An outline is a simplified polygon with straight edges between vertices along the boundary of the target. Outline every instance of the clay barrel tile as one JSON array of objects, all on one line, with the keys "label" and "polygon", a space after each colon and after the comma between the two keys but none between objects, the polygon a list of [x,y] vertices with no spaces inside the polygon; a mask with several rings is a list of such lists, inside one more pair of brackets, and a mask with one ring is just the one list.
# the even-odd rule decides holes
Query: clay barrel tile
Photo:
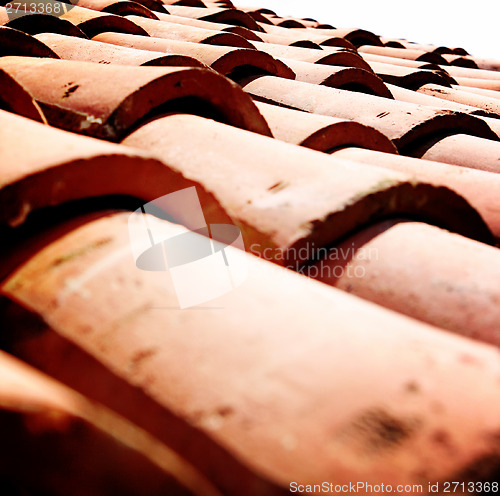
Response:
[{"label": "clay barrel tile", "polygon": [[380,46],[363,46],[358,49],[361,55],[366,53],[403,59],[407,59],[417,61],[423,61],[443,65],[448,65],[448,63],[442,55],[436,53],[413,49],[403,49]]},{"label": "clay barrel tile", "polygon": [[456,82],[455,80],[445,73],[440,71],[435,71],[418,68],[413,68],[377,62],[368,62],[371,68],[384,82],[412,90],[416,90],[423,85],[431,83],[449,87]]},{"label": "clay barrel tile", "polygon": [[91,37],[102,32],[113,31],[141,35],[147,35],[146,31],[130,20],[122,16],[100,12],[82,7],[74,6],[68,12],[61,16],[61,19],[67,20],[80,29],[89,37]]},{"label": "clay barrel tile", "polygon": [[165,7],[163,2],[160,0],[133,0],[133,1],[142,5],[148,8],[148,9],[156,14],[159,13],[168,13],[168,11]]},{"label": "clay barrel tile", "polygon": [[465,86],[461,86],[455,85],[454,88],[465,92],[472,93],[485,96],[496,99],[500,99],[500,95],[498,91],[481,88],[477,88]]},{"label": "clay barrel tile", "polygon": [[[500,212],[491,206],[496,204],[500,195],[500,174],[463,167],[459,169],[453,165],[398,155],[390,155],[372,150],[351,147],[334,151],[333,156],[346,160],[350,160],[406,173],[413,176],[419,181],[446,186],[462,196],[480,213],[497,240],[500,239]],[[267,119],[271,126],[273,121]]]},{"label": "clay barrel tile", "polygon": [[379,37],[373,33],[367,30],[354,28],[326,29],[317,28],[313,31],[317,34],[321,33],[326,36],[331,36],[344,38],[357,47],[368,46],[381,46],[382,44]]},{"label": "clay barrel tile", "polygon": [[238,6],[238,9],[243,11],[251,15],[255,13],[262,14],[260,15],[265,14],[273,16],[277,16],[276,12],[268,8],[251,6]]},{"label": "clay barrel tile", "polygon": [[453,66],[466,68],[477,69],[478,67],[476,63],[470,58],[454,54],[442,54],[443,58],[446,60],[449,65]]},{"label": "clay barrel tile", "polygon": [[92,41],[56,34],[46,33],[37,35],[36,38],[48,46],[62,59],[67,60],[75,60],[105,64],[113,64],[139,66],[143,65],[158,66],[174,66],[203,67],[203,64],[192,57],[181,55],[164,53],[124,47],[112,44],[95,41],[100,36],[112,35],[123,36],[129,36],[135,39],[143,38],[148,40],[152,38],[135,35],[112,33],[106,33],[103,35],[97,35]]},{"label": "clay barrel tile", "polygon": [[431,160],[476,169],[500,173],[500,142],[480,138],[463,134],[456,134],[456,135],[445,137],[428,146],[423,147],[417,151],[417,156],[427,160]]},{"label": "clay barrel tile", "polygon": [[161,0],[163,4],[168,5],[180,5],[205,8],[206,7],[205,3],[201,0]]},{"label": "clay barrel tile", "polygon": [[427,62],[423,61],[418,61],[407,59],[393,57],[374,54],[368,53],[360,53],[360,56],[370,64],[373,62],[376,62],[391,65],[414,68],[415,69],[427,69],[444,72],[446,75],[447,73],[448,65],[445,69],[440,65]]},{"label": "clay barrel tile", "polygon": [[251,16],[244,12],[236,9],[206,8],[201,8],[181,6],[171,6],[167,9],[170,14],[182,17],[190,17],[190,18],[237,25],[256,31],[263,31],[257,23]]},{"label": "clay barrel tile", "polygon": [[286,30],[285,30],[274,33],[259,33],[260,40],[269,43],[292,46],[297,46],[307,48],[320,49],[321,45],[326,46],[340,47],[350,49],[354,51],[356,47],[343,38],[319,35],[313,35],[315,34]]},{"label": "clay barrel tile", "polygon": [[455,86],[451,88],[444,88],[440,85],[428,84],[419,88],[418,91],[421,93],[439,98],[443,100],[449,101],[482,109],[487,112],[500,116],[500,98],[490,98],[486,96],[477,95],[463,90],[461,86]]},{"label": "clay barrel tile", "polygon": [[331,154],[333,150],[349,146],[353,146],[390,153],[398,153],[392,142],[381,133],[372,128],[353,121],[344,120],[322,115],[298,111],[264,103],[259,102],[255,103],[269,125],[273,135],[276,139]]},{"label": "clay barrel tile", "polygon": [[39,106],[28,91],[27,91],[7,72],[1,69],[0,70],[0,86],[2,89],[0,93],[0,109],[9,111],[40,122],[45,122],[45,117]]},{"label": "clay barrel tile", "polygon": [[127,47],[166,53],[187,56],[211,67],[218,72],[229,77],[246,74],[270,74],[291,79],[295,78],[294,72],[284,63],[263,52],[254,50],[186,42],[159,38],[112,33],[105,33],[94,37],[94,40]]},{"label": "clay barrel tile", "polygon": [[317,276],[322,281],[398,312],[453,332],[500,346],[500,311],[498,306],[490,304],[500,298],[498,281],[500,277],[500,250],[421,222],[391,220],[367,227],[341,243],[317,265],[310,272],[311,277]]},{"label": "clay barrel tile", "polygon": [[36,38],[16,29],[1,26],[0,29],[0,56],[6,56],[10,55],[55,58],[59,58],[58,55],[47,46]]},{"label": "clay barrel tile", "polygon": [[163,13],[157,13],[158,19],[166,22],[194,27],[196,27],[213,31],[222,31],[236,34],[250,41],[263,41],[259,34],[245,27],[213,22],[202,20],[165,14]]},{"label": "clay barrel tile", "polygon": [[288,17],[298,21],[304,25],[305,25],[306,28],[317,28],[319,27],[319,23],[317,20],[310,18],[306,18]]},{"label": "clay barrel tile", "polygon": [[292,46],[305,48],[318,50],[322,49],[320,45],[314,42],[307,39],[302,38],[290,37],[280,35],[265,33],[259,33],[260,40],[257,41],[279,45]]},{"label": "clay barrel tile", "polygon": [[[494,118],[497,115],[491,110],[485,110],[481,108],[456,102],[452,100],[445,100],[440,98],[438,91],[434,94],[431,92],[416,90],[418,91],[413,91],[389,84],[386,85],[396,100],[432,107],[461,112],[482,117],[487,116]],[[428,85],[429,87],[442,89],[443,91],[448,89],[438,85]],[[426,88],[426,84],[421,88]]]},{"label": "clay barrel tile", "polygon": [[[259,251],[269,247],[275,261],[280,264],[294,266],[307,261],[300,258],[306,255],[298,249],[312,243],[318,246],[327,246],[353,229],[382,215],[392,215],[401,211],[416,213],[438,224],[444,222],[453,230],[472,230],[489,240],[492,238],[480,217],[464,201],[447,190],[430,188],[423,184],[407,182],[408,177],[364,165],[334,163],[328,155],[263,137],[195,116],[185,115],[171,115],[146,124],[125,139],[122,144],[147,150],[187,178],[200,184],[218,199],[211,210],[223,210],[242,230],[246,246],[255,245]],[[232,177],[238,175],[238,188],[231,182],[221,181],[220,177]],[[447,212],[443,211],[444,203],[451,209]],[[451,195],[446,201],[443,196]]]},{"label": "clay barrel tile", "polygon": [[233,33],[221,32],[174,23],[168,23],[164,21],[158,21],[135,16],[127,16],[131,21],[142,29],[150,36],[190,42],[239,47],[244,48],[254,48],[250,42],[241,36]]},{"label": "clay barrel tile", "polygon": [[[245,496],[290,494],[290,480],[311,485],[326,480],[338,485],[362,480],[372,484],[418,484],[425,471],[425,483],[452,479],[469,473],[487,458],[486,471],[468,478],[493,477],[499,468],[497,434],[500,429],[499,352],[494,347],[472,342],[385,310],[244,253],[249,275],[243,286],[220,297],[208,307],[173,311],[179,305],[173,287],[165,283],[164,274],[138,270],[131,255],[127,227],[130,213],[118,213],[48,233],[46,245],[38,248],[2,285],[4,316],[3,345],[12,353],[144,429],[209,477],[222,493]],[[166,238],[187,233],[181,227],[156,220]],[[225,249],[230,260],[239,255],[230,247]],[[454,446],[454,457],[447,456],[449,443]]]},{"label": "clay barrel tile", "polygon": [[299,47],[286,46],[267,43],[254,42],[253,45],[259,50],[267,53],[277,58],[284,58],[313,63],[342,66],[355,67],[367,70],[372,72],[370,66],[358,55],[352,51],[340,48],[336,49],[330,47],[326,50],[315,50]]},{"label": "clay barrel tile", "polygon": [[[401,38],[396,41],[402,46],[399,48],[415,49],[428,52],[432,52],[440,54],[448,54],[465,55],[469,54],[462,48],[451,48],[443,46],[439,46],[430,44],[423,44],[414,42],[410,42]],[[386,40],[384,37],[382,40]]]},{"label": "clay barrel tile", "polygon": [[85,38],[87,37],[80,29],[68,21],[51,15],[41,14],[32,14],[26,15],[12,19],[9,18],[5,7],[0,7],[0,25],[18,30],[31,35],[46,32],[50,32]]},{"label": "clay barrel tile", "polygon": [[[55,126],[93,136],[114,140],[120,139],[142,120],[155,117],[155,112],[161,113],[178,105],[186,110],[210,114],[238,127],[243,127],[255,132],[270,135],[268,127],[249,96],[243,92],[238,85],[208,69],[194,68],[143,67],[98,64],[75,61],[13,57],[2,57],[0,61],[0,67],[20,83],[40,104],[49,122]],[[52,75],[50,82],[44,82],[43,76],[48,70]]]},{"label": "clay barrel tile", "polygon": [[490,79],[471,78],[459,77],[455,77],[456,80],[460,86],[467,86],[475,88],[481,88],[495,91],[500,92],[500,80]]},{"label": "clay barrel tile", "polygon": [[[129,208],[137,203],[133,198],[148,202],[166,194],[181,189],[195,186],[202,206],[208,214],[207,221],[226,224],[230,219],[222,209],[215,207],[217,200],[199,183],[189,179],[145,152],[59,130],[0,110],[2,141],[12,145],[0,149],[1,155],[0,224],[3,233],[10,228],[6,236],[13,234],[12,229],[30,222],[32,212],[46,212],[48,207],[56,207],[70,203],[76,206],[81,199],[90,203],[102,198],[100,205]],[[185,208],[180,215],[180,220],[189,219],[192,212]],[[20,135],[33,136],[28,145],[19,141]],[[2,263],[0,271],[10,270],[9,264]],[[85,209],[85,203],[80,202]],[[6,272],[0,272],[0,277]]]},{"label": "clay barrel tile", "polygon": [[118,0],[78,0],[78,6],[93,10],[105,12],[121,16],[128,15],[134,15],[141,16],[152,19],[158,19],[158,17],[148,8],[142,4],[134,1]]},{"label": "clay barrel tile", "polygon": [[[245,12],[249,15],[256,21],[259,23],[263,23],[271,25],[273,25],[273,24],[264,14],[268,13],[263,11],[267,10],[265,9],[247,8],[239,6],[238,5],[238,10]],[[272,16],[276,16],[276,14],[271,14]]]},{"label": "clay barrel tile", "polygon": [[203,2],[207,8],[212,6],[220,8],[222,7],[229,8],[235,8],[234,4],[229,0],[219,0],[215,1],[211,0],[204,0]]},{"label": "clay barrel tile", "polygon": [[[242,37],[250,41],[263,41],[260,35],[263,34],[259,32],[259,36],[255,32],[247,28],[239,26],[228,25],[227,27],[220,28],[222,31],[229,32],[240,35]],[[221,25],[224,26],[226,25]]]},{"label": "clay barrel tile", "polygon": [[242,27],[202,20],[178,16],[170,14],[159,13],[157,15],[158,19],[169,23],[180,24],[215,31],[224,31],[235,32],[236,34],[245,33],[245,39],[248,35],[248,33],[252,33],[257,41],[261,41],[259,37],[252,31]]},{"label": "clay barrel tile", "polygon": [[243,88],[254,97],[281,105],[314,113],[346,119],[350,119],[375,128],[392,140],[402,154],[410,154],[415,147],[430,140],[447,135],[457,134],[461,132],[494,140],[499,139],[484,121],[475,116],[412,104],[369,95],[295,81],[283,80],[270,76],[264,76],[247,83]]},{"label": "clay barrel tile", "polygon": [[475,69],[465,68],[461,67],[451,66],[446,68],[450,74],[457,77],[461,77],[477,79],[487,79],[500,80],[500,72],[491,70]]},{"label": "clay barrel tile", "polygon": [[76,485],[80,494],[138,494],[144,491],[152,495],[174,494],[179,495],[221,495],[207,479],[175,453],[146,432],[110,410],[91,400],[4,352],[0,351],[0,409],[2,444],[0,448],[0,474],[3,490],[22,488],[34,493],[62,496],[74,493]]},{"label": "clay barrel tile", "polygon": [[495,118],[483,116],[485,117],[481,117],[481,118],[490,128],[497,136],[499,139],[500,137],[500,121],[497,116],[493,117]]},{"label": "clay barrel tile", "polygon": [[[292,30],[278,26],[272,25],[267,25],[264,33],[259,33],[259,36],[262,36],[264,41],[265,41],[277,44],[284,44],[281,42],[272,41],[274,37],[285,38],[289,40],[293,40],[293,43],[287,43],[287,45],[296,46],[301,46],[300,42],[306,41],[316,44],[328,46],[338,46],[356,50],[355,46],[345,39],[336,35],[331,35],[318,33],[316,30]],[[304,47],[310,48],[310,45],[304,44]]]},{"label": "clay barrel tile", "polygon": [[296,19],[288,17],[283,17],[279,16],[262,14],[267,21],[265,24],[269,24],[280,27],[285,29],[289,29],[306,28],[306,25],[302,23]]},{"label": "clay barrel tile", "polygon": [[390,92],[382,80],[377,76],[371,72],[358,68],[316,64],[289,59],[281,59],[295,74],[295,79],[304,82],[337,88],[348,89],[352,91],[358,91],[387,98],[393,98]]},{"label": "clay barrel tile", "polygon": [[477,57],[464,57],[473,61],[479,69],[482,69],[488,71],[500,71],[500,61],[492,59],[485,59]]}]

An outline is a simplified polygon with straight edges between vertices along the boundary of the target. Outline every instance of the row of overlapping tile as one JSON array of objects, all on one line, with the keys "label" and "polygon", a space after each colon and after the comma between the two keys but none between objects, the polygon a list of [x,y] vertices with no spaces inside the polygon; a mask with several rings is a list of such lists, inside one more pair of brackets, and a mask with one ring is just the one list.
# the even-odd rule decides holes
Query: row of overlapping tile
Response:
[{"label": "row of overlapping tile", "polygon": [[[308,19],[282,18],[267,9],[236,8],[229,2],[83,0],[60,16],[0,12],[0,139],[2,259],[0,409],[3,445],[0,449],[0,480],[7,491],[59,494],[287,494],[291,484],[352,483],[421,484],[426,494],[429,481],[497,481],[500,468],[500,360],[500,253],[495,245],[500,237],[500,63],[469,56],[466,51],[386,39],[361,29],[340,29]],[[235,223],[241,230],[248,253],[226,249],[249,265],[248,281],[216,301],[218,306],[178,311],[174,290],[162,286],[163,273],[138,271],[129,250],[126,210],[194,185],[208,224]],[[181,226],[157,220],[170,237],[198,227],[194,212],[180,205],[168,212]]]}]

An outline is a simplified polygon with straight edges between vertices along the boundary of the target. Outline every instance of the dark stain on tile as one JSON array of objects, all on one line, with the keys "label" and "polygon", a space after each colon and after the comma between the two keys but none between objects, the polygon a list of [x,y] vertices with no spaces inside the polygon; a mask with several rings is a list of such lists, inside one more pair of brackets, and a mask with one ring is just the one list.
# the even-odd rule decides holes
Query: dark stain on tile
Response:
[{"label": "dark stain on tile", "polygon": [[74,86],[70,86],[65,92],[62,98],[64,99],[67,98],[79,88],[79,85],[72,85]]},{"label": "dark stain on tile", "polygon": [[286,188],[289,184],[288,182],[284,181],[280,181],[268,188],[268,191],[272,191],[272,192],[276,193]]},{"label": "dark stain on tile", "polygon": [[394,448],[403,443],[415,434],[421,422],[415,418],[405,418],[400,416],[396,416],[380,408],[376,408],[364,412],[348,425],[341,436],[356,440],[363,449],[370,452],[376,452],[389,449]]}]

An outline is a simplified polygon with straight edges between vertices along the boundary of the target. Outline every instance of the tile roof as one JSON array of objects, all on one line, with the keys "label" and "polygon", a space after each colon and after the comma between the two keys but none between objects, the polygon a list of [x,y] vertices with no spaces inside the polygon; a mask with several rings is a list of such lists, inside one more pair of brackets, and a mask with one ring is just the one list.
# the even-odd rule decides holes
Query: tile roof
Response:
[{"label": "tile roof", "polygon": [[0,493],[21,494],[259,496],[311,492],[314,484],[415,484],[414,494],[432,494],[431,485],[445,481],[498,482],[500,417],[500,208],[500,61],[477,58],[465,50],[384,37],[360,28],[334,27],[309,18],[283,17],[266,8],[238,7],[225,0],[83,0],[56,15],[0,9],[0,326]]}]

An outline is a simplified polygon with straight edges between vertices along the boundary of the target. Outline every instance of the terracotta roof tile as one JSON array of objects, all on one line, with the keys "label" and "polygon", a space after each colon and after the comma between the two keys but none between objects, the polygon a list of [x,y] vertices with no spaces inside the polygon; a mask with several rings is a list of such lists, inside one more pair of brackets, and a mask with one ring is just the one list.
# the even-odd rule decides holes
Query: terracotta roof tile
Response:
[{"label": "terracotta roof tile", "polygon": [[270,43],[280,45],[291,46],[295,46],[305,48],[321,50],[321,46],[314,42],[304,38],[300,37],[299,38],[265,33],[259,33],[259,40],[253,40],[256,41],[262,41],[266,43]]},{"label": "terracotta roof tile", "polygon": [[498,91],[481,88],[472,87],[464,86],[460,86],[456,85],[458,86],[453,86],[457,89],[459,89],[465,92],[477,94],[486,96],[490,98],[499,99],[500,99],[500,96]]},{"label": "terracotta roof tile", "polygon": [[269,74],[287,78],[295,78],[294,72],[282,62],[263,52],[254,50],[186,42],[152,37],[140,37],[132,35],[113,33],[105,33],[94,37],[94,40],[144,50],[153,50],[157,52],[187,56],[211,67],[222,74],[232,76],[239,70],[246,73]]},{"label": "terracotta roof tile", "polygon": [[273,23],[263,14],[270,14],[276,16],[276,15],[273,11],[266,9],[261,9],[253,7],[244,7],[238,6],[238,10],[242,11],[246,13],[251,16],[254,20],[258,22],[272,25]]},{"label": "terracotta roof tile", "polygon": [[469,78],[459,77],[455,78],[459,85],[464,86],[468,86],[478,88],[486,89],[495,91],[500,92],[500,80],[490,79]]},{"label": "terracotta roof tile", "polygon": [[233,33],[251,41],[262,41],[260,36],[262,33],[253,31],[244,27],[221,23],[183,17],[167,14],[157,13],[158,19],[168,23],[180,24],[204,29],[214,31],[221,31]]},{"label": "terracotta roof tile", "polygon": [[[83,0],[61,17],[0,9],[0,369],[0,439],[0,493],[99,496],[148,494],[254,496],[291,494],[294,479],[301,484],[329,483],[418,484],[440,481],[498,479],[499,386],[500,274],[500,62],[469,56],[465,50],[384,37],[362,29],[334,27],[317,19],[278,15],[268,9],[237,8],[228,0]],[[199,260],[183,245],[183,265],[171,259],[174,241],[181,238],[202,246],[208,256]],[[223,271],[196,282],[175,275],[208,262]],[[207,289],[213,290],[213,301],[190,308],[186,299]]]},{"label": "terracotta roof tile", "polygon": [[492,71],[500,71],[500,62],[497,60],[472,57],[468,56],[470,57],[464,57],[474,62],[477,66],[480,69]]},{"label": "terracotta roof tile", "polygon": [[160,0],[133,0],[133,1],[142,5],[146,7],[150,10],[156,13],[163,13],[168,12],[166,6],[165,8],[165,3]]},{"label": "terracotta roof tile", "polygon": [[195,7],[199,7],[203,8],[206,7],[205,3],[201,0],[162,0],[162,3],[166,5],[181,5]]},{"label": "terracotta roof tile", "polygon": [[190,18],[215,22],[219,22],[227,24],[232,24],[248,28],[248,29],[256,31],[262,31],[262,30],[255,20],[249,15],[237,9],[205,8],[201,8],[181,6],[170,6],[167,11],[173,15]]},{"label": "terracotta roof tile", "polygon": [[287,29],[306,28],[307,26],[303,23],[296,19],[291,17],[281,17],[270,15],[263,14],[263,16],[266,20],[265,24],[269,24]]},{"label": "terracotta roof tile", "polygon": [[449,66],[451,67],[447,67],[447,71],[452,75],[456,77],[461,77],[477,79],[489,79],[500,80],[500,72],[491,70],[474,69],[459,67]]},{"label": "terracotta roof tile", "polygon": [[[335,253],[346,253],[346,247],[354,248],[347,257],[334,258],[326,256],[314,272],[323,281],[396,311],[457,333],[499,345],[500,317],[490,303],[500,297],[497,281],[500,276],[500,252],[496,249],[423,223],[394,220],[370,226],[339,244]],[[377,257],[363,260],[363,253],[378,253]],[[341,273],[336,267],[344,267],[341,277],[334,276]],[[414,277],[416,271],[420,276]]]},{"label": "terracotta roof tile", "polygon": [[428,62],[401,58],[389,56],[375,54],[369,53],[360,53],[364,60],[365,60],[369,63],[375,62],[397,66],[401,66],[405,67],[425,69],[436,70],[449,74],[448,71],[449,66],[444,67],[437,64]]},{"label": "terracotta roof tile", "polygon": [[295,80],[337,88],[349,89],[353,91],[359,91],[388,98],[392,98],[391,93],[381,79],[367,70],[355,67],[346,67],[317,64],[289,59],[281,59],[286,65],[292,69],[295,74]]},{"label": "terracotta roof tile", "polygon": [[[161,52],[157,52],[124,47],[96,41],[101,35],[97,35],[93,41],[61,35],[49,33],[36,35],[36,39],[42,42],[56,53],[61,59],[70,60],[75,60],[105,64],[113,64],[139,66],[179,66],[202,67],[204,65],[192,57],[176,54],[166,54]],[[130,36],[137,39],[138,35],[133,35],[113,33],[104,33],[102,37],[111,36]],[[149,40],[149,37],[138,37]]]},{"label": "terracotta roof tile", "polygon": [[[261,249],[274,245],[273,256],[277,262],[286,265],[303,262],[299,248],[313,241],[317,246],[327,246],[354,229],[381,216],[405,212],[448,223],[451,229],[471,228],[473,223],[464,221],[471,216],[476,219],[474,229],[479,228],[477,235],[489,237],[479,217],[457,198],[444,198],[449,192],[407,182],[410,178],[367,166],[332,162],[332,158],[323,154],[270,140],[195,116],[175,115],[156,120],[143,126],[126,138],[123,143],[152,152],[164,162],[190,179],[201,183],[205,189],[214,193],[218,200],[209,210],[221,209],[241,227],[246,245],[256,244]],[[240,186],[236,191],[231,185],[222,183],[218,177],[230,177],[239,170]],[[444,204],[452,208],[446,213],[441,209]],[[189,151],[183,144],[184,139],[189,139]],[[425,196],[426,204],[421,203]]]},{"label": "terracotta roof tile", "polygon": [[[22,224],[30,212],[45,207],[83,198],[109,194],[130,194],[139,197],[146,193],[138,191],[145,185],[137,175],[132,179],[134,168],[142,168],[145,175],[155,168],[163,168],[160,164],[143,153],[103,141],[76,135],[42,125],[4,111],[0,111],[2,143],[10,142],[14,146],[0,148],[1,158],[1,175],[2,179],[0,224],[15,227]],[[29,135],[31,139],[21,143],[15,136]],[[119,177],[128,169],[131,175],[129,179]],[[124,189],[124,181],[129,184]]]},{"label": "terracotta roof tile", "polygon": [[432,83],[450,87],[456,81],[443,71],[436,71],[419,68],[420,69],[411,68],[397,65],[375,62],[368,62],[371,68],[384,82],[389,83],[406,88],[416,90],[422,85]]},{"label": "terracotta roof tile", "polygon": [[101,32],[112,31],[143,35],[147,35],[144,29],[128,19],[119,15],[109,14],[104,12],[100,12],[82,7],[75,6],[60,18],[69,21],[74,25],[81,29],[89,38]]},{"label": "terracotta roof tile", "polygon": [[398,155],[390,156],[386,153],[352,147],[341,150],[334,151],[334,156],[346,160],[350,160],[406,173],[411,175],[420,181],[436,184],[441,184],[459,193],[478,211],[486,222],[496,238],[500,240],[500,213],[497,209],[491,208],[500,194],[500,178],[499,174],[464,167],[458,170],[456,166],[428,160],[424,161],[415,158]]},{"label": "terracotta roof tile", "polygon": [[31,35],[46,32],[50,32],[86,38],[86,36],[83,31],[67,20],[62,19],[51,15],[39,14],[35,14],[27,15],[13,19],[10,19],[6,11],[5,7],[0,7],[0,25],[3,26],[13,28]]},{"label": "terracotta roof tile", "polygon": [[[482,109],[487,112],[495,114],[500,116],[500,93],[498,98],[490,98],[478,95],[465,91],[462,86],[455,86],[451,88],[443,88],[441,85],[427,84],[422,86],[418,90],[419,92],[436,97],[441,99],[475,107]],[[442,105],[445,103],[441,102],[439,103]]]},{"label": "terracotta roof tile", "polygon": [[467,57],[464,57],[459,55],[443,54],[443,58],[452,66],[456,66],[466,68],[478,68],[477,64],[471,59]]},{"label": "terracotta roof tile", "polygon": [[313,50],[300,47],[277,45],[267,43],[253,42],[254,47],[271,55],[277,58],[293,59],[299,61],[321,64],[342,66],[355,67],[371,71],[370,66],[356,53],[350,50],[339,47],[339,48],[330,47],[322,50]]},{"label": "terracotta roof tile", "polygon": [[39,107],[30,94],[13,78],[4,70],[0,69],[0,85],[2,89],[0,93],[0,109],[7,110],[40,122],[43,121],[44,117]]},{"label": "terracotta roof tile", "polygon": [[[443,46],[439,46],[430,44],[423,44],[414,42],[410,42],[407,40],[399,39],[392,41],[397,41],[401,46],[401,48],[414,49],[441,54],[448,54],[465,55],[469,54],[462,48],[451,48]],[[385,37],[381,39],[385,42],[388,41]]]},{"label": "terracotta roof tile", "polygon": [[435,138],[462,132],[490,139],[498,139],[494,132],[479,118],[465,114],[391,100],[390,99],[295,81],[284,80],[265,75],[248,83],[243,88],[252,95],[277,104],[320,114],[346,119],[352,119],[377,129],[391,139],[402,153],[407,154],[417,145]]},{"label": "terracotta roof tile", "polygon": [[[134,16],[128,16],[128,19],[144,30],[149,35],[155,37],[200,43],[230,46],[245,48],[253,48],[253,45],[243,37],[233,33],[225,32],[219,32],[201,28],[175,23],[168,23],[164,21],[157,21]],[[134,35],[139,33],[130,33]]]},{"label": "terracotta roof tile", "polygon": [[339,46],[355,50],[354,45],[347,40],[337,35],[321,34],[314,30],[291,30],[277,26],[272,25],[272,26],[267,25],[266,28],[265,33],[259,33],[259,35],[264,41],[276,44],[285,44],[280,41],[276,41],[275,38],[293,40],[293,43],[287,43],[287,45],[294,46],[300,46],[304,45],[307,48],[312,47],[303,42],[307,42],[328,46]]},{"label": "terracotta roof tile", "polygon": [[[134,1],[118,0],[78,0],[78,6],[93,10],[124,16],[129,15],[135,15],[153,19],[157,19],[157,16],[148,8],[140,3]],[[163,12],[167,13],[166,8]]]},{"label": "terracotta roof tile", "polygon": [[363,46],[359,48],[361,54],[367,53],[372,54],[416,61],[428,62],[443,65],[447,65],[448,63],[444,57],[439,54],[432,52],[427,52],[422,50],[408,49],[403,49],[379,46]]},{"label": "terracotta roof tile", "polygon": [[0,416],[2,420],[2,444],[0,451],[2,485],[4,491],[41,491],[47,494],[62,495],[73,493],[77,484],[79,494],[137,494],[143,491],[153,495],[169,494],[190,495],[221,495],[210,482],[174,452],[147,433],[110,410],[92,401],[4,352],[0,352]]},{"label": "terracotta roof tile", "polygon": [[19,56],[48,57],[46,58],[58,58],[57,54],[44,44],[34,37],[15,29],[7,27],[0,27],[0,56],[14,55]]},{"label": "terracotta roof tile", "polygon": [[441,139],[431,146],[423,149],[422,158],[481,170],[485,170],[495,172],[500,172],[500,143],[496,141],[487,140],[463,134],[452,135]]},{"label": "terracotta roof tile", "polygon": [[366,46],[380,46],[381,44],[380,38],[372,32],[363,29],[349,28],[336,28],[328,29],[318,28],[313,31],[316,33],[320,33],[326,36],[342,37],[357,47]]},{"label": "terracotta roof tile", "polygon": [[[56,126],[94,136],[116,140],[128,133],[141,120],[166,111],[169,103],[184,102],[184,108],[189,109],[192,103],[197,112],[209,111],[234,125],[265,134],[270,134],[267,125],[249,97],[235,84],[207,69],[191,68],[132,67],[128,66],[95,64],[82,62],[14,57],[2,57],[0,61],[0,67],[27,89],[40,104],[49,122]],[[49,70],[52,74],[50,84],[42,84],[43,76]]]},{"label": "terracotta roof tile", "polygon": [[[496,117],[497,114],[491,110],[486,110],[479,107],[465,104],[451,100],[444,100],[440,98],[441,90],[444,94],[449,88],[438,85],[431,84],[422,86],[418,90],[414,91],[389,84],[386,84],[396,100],[449,110],[467,113],[478,116],[487,116]],[[432,88],[438,90],[434,92],[426,90]]]},{"label": "terracotta roof tile", "polygon": [[[343,485],[360,477],[373,483],[418,484],[423,470],[430,481],[450,479],[490,454],[499,422],[498,350],[456,337],[386,311],[247,255],[249,278],[240,292],[231,292],[218,300],[225,310],[190,311],[179,328],[179,312],[154,309],[177,304],[173,289],[158,284],[155,272],[136,272],[130,256],[126,212],[63,228],[2,284],[3,294],[25,306],[4,303],[8,316],[17,311],[24,319],[12,319],[2,339],[16,355],[128,419],[177,452],[228,495],[288,494],[290,479],[311,484],[326,480]],[[162,222],[170,236],[186,232],[182,228]],[[442,456],[451,442],[457,454],[452,458]],[[263,315],[276,326],[273,332],[263,325]],[[68,278],[80,285],[74,289],[66,285]],[[262,308],[262,312],[247,312],[249,307]],[[393,438],[393,425],[398,425],[398,437]],[[46,323],[42,328],[36,326],[41,318]],[[485,476],[493,474],[494,468],[487,468]],[[444,448],[436,438],[447,440]]]},{"label": "terracotta roof tile", "polygon": [[390,153],[397,153],[396,149],[392,142],[381,133],[372,128],[365,126],[353,121],[342,120],[327,116],[298,111],[258,102],[257,106],[269,125],[274,137],[283,141],[329,153],[336,149],[348,146],[355,146]]}]

